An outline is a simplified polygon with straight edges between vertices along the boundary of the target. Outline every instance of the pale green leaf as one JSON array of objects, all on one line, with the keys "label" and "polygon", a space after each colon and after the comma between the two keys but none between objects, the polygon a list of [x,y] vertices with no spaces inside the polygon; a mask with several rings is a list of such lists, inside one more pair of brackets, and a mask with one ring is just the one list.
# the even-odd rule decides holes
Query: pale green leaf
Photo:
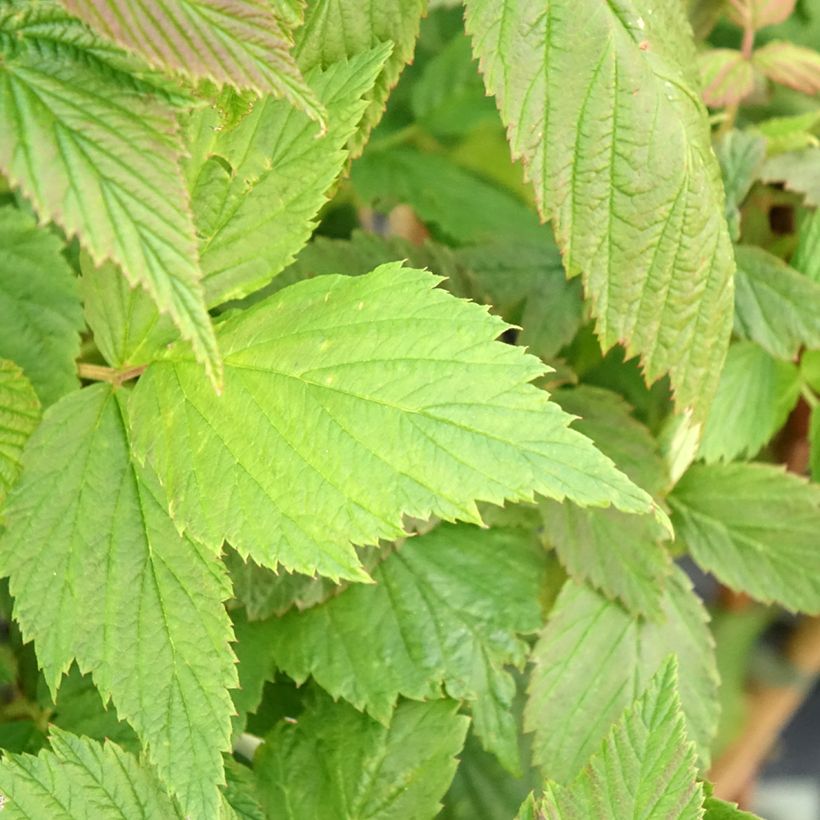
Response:
[{"label": "pale green leaf", "polygon": [[801,347],[820,348],[820,283],[800,273],[769,252],[753,246],[737,246],[736,251],[737,264],[734,330],[740,335],[753,340],[775,357],[783,359],[794,359]]},{"label": "pale green leaf", "polygon": [[818,139],[813,132],[820,121],[820,109],[815,109],[804,113],[771,118],[755,124],[755,130],[765,137],[767,154],[771,156],[784,152],[798,150],[809,146],[818,144]]},{"label": "pale green leaf", "polygon": [[41,751],[36,757],[28,755],[7,755],[0,763],[0,790],[6,798],[2,813],[11,820],[30,820],[37,818],[52,820],[172,820],[183,820],[184,816],[167,795],[163,786],[151,770],[140,763],[136,758],[109,741],[103,745],[86,738],[80,738],[52,727],[50,735],[51,749]]},{"label": "pale green leaf", "polygon": [[727,802],[710,795],[705,798],[703,805],[704,811],[703,820],[763,820],[756,815],[739,809],[735,803]]},{"label": "pale green leaf", "polygon": [[797,246],[791,261],[792,266],[797,270],[805,274],[816,282],[820,283],[820,209],[816,209],[805,217],[799,229]]},{"label": "pale green leaf", "polygon": [[698,456],[708,463],[754,457],[783,425],[797,401],[800,390],[799,371],[793,363],[772,358],[765,350],[753,343],[740,341],[730,346],[715,399],[704,427]]},{"label": "pale green leaf", "polygon": [[0,6],[0,52],[5,52],[0,67],[0,169],[32,202],[42,221],[54,220],[70,236],[77,235],[98,265],[109,258],[117,264],[131,283],[145,286],[160,310],[169,314],[217,383],[220,377],[220,359],[203,295],[193,222],[179,165],[182,148],[173,108],[140,90],[138,84],[106,70],[98,63],[96,43],[81,43],[64,33],[65,21],[53,16],[54,5],[24,3],[14,0]]},{"label": "pale green leaf", "polygon": [[566,427],[571,419],[528,382],[544,372],[544,366],[518,348],[493,341],[507,326],[482,308],[435,289],[436,277],[393,263],[362,277],[327,276],[296,284],[219,324],[220,343],[226,355],[225,392],[215,397],[187,351],[180,347],[150,366],[137,385],[132,400],[135,450],[153,465],[169,493],[175,521],[215,549],[226,539],[242,554],[273,568],[279,563],[300,573],[364,579],[352,544],[370,544],[403,536],[402,515],[479,521],[475,501],[532,500],[533,493],[595,505],[614,504],[625,511],[648,512],[653,503],[580,434]]},{"label": "pale green leaf", "polygon": [[726,197],[725,211],[732,239],[738,242],[741,232],[741,220],[740,207],[757,179],[766,156],[767,140],[752,131],[741,131],[734,128],[715,145],[716,153],[721,169]]},{"label": "pale green leaf", "polygon": [[61,253],[61,243],[52,233],[36,226],[35,219],[11,206],[0,207],[0,353],[0,357],[11,359],[20,365],[44,404],[53,403],[62,395],[78,387],[74,361],[79,354],[81,331],[83,327],[82,310],[76,282],[72,272]]},{"label": "pale green leaf", "polygon": [[814,146],[797,151],[791,151],[768,158],[761,171],[761,179],[766,182],[773,183],[782,183],[786,190],[792,191],[802,195],[807,205],[815,207],[820,206],[820,147]]},{"label": "pale green leaf", "polygon": [[195,79],[209,78],[220,84],[228,83],[239,89],[251,89],[260,94],[272,93],[286,98],[318,121],[322,118],[321,106],[304,80],[290,51],[292,42],[275,15],[273,3],[260,0],[168,0],[146,3],[142,0],[60,0],[68,10],[109,39],[135,52],[156,68],[182,72]]},{"label": "pale green leaf", "polygon": [[291,613],[271,626],[268,643],[277,666],[300,683],[310,675],[326,690],[387,723],[399,695],[416,699],[438,698],[443,688],[450,697],[473,701],[474,727],[484,743],[512,772],[518,768],[517,731],[510,711],[516,685],[503,666],[523,667],[529,648],[517,635],[536,632],[541,624],[539,593],[544,573],[543,549],[522,530],[485,530],[468,526],[441,525],[432,532],[408,541],[373,570],[374,585],[354,585],[325,603],[301,613]]},{"label": "pale green leaf", "polygon": [[[544,540],[554,548],[561,562],[574,579],[591,583],[608,597],[618,599],[633,613],[656,618],[660,616],[664,581],[672,568],[669,554],[660,542],[666,534],[652,516],[629,515],[616,510],[583,509],[569,502],[544,501],[541,505]],[[575,389],[557,391],[553,398],[567,411],[581,418],[574,426],[586,435],[634,481],[652,494],[659,494],[668,481],[657,445],[648,430],[631,415],[630,408],[621,397],[607,390],[583,386]]]},{"label": "pale green leaf", "polygon": [[649,382],[668,371],[679,407],[694,407],[697,415],[704,415],[716,387],[730,332],[733,260],[724,213],[723,193],[705,111],[697,96],[696,58],[682,4],[653,0],[629,0],[617,4],[586,0],[554,0],[547,5],[520,0],[466,0],[466,19],[489,91],[495,94],[508,131],[513,157],[525,160],[542,215],[553,220],[568,276],[581,274],[597,320],[597,332],[604,348],[624,342],[629,355],[640,353]]},{"label": "pale green leaf", "polygon": [[380,0],[376,3],[364,3],[359,0],[309,0],[303,28],[299,31],[296,46],[299,64],[305,70],[318,66],[325,68],[341,60],[349,59],[387,41],[394,45],[389,58],[382,68],[372,89],[367,92],[368,104],[358,129],[351,135],[350,148],[353,157],[361,153],[372,129],[380,120],[390,93],[406,64],[412,59],[419,30],[420,19],[426,10],[427,0]]},{"label": "pale green leaf", "polygon": [[611,729],[602,745],[575,779],[565,787],[555,782],[547,782],[539,810],[544,820],[634,820],[700,820],[703,791],[697,779],[693,744],[686,738],[684,717],[677,689],[677,671],[675,661],[668,661],[656,674],[643,694]]},{"label": "pale green leaf", "polygon": [[17,365],[13,362],[0,358],[0,510],[2,509],[7,493],[18,479],[21,468],[21,456],[25,444],[38,425],[41,413],[40,403],[31,384]]},{"label": "pale green leaf", "polygon": [[257,101],[248,115],[234,128],[219,130],[209,121],[218,115],[211,109],[197,125],[210,136],[202,165],[189,170],[207,302],[211,305],[243,296],[262,286],[289,264],[311,235],[319,211],[347,158],[346,144],[355,131],[367,103],[365,96],[371,89],[389,53],[389,44],[332,65],[325,72],[313,71],[307,76],[311,87],[327,111],[327,131],[320,137],[316,123],[284,102],[267,98]]},{"label": "pale green leaf", "polygon": [[744,28],[758,29],[784,22],[792,13],[797,0],[733,0],[727,5],[726,9],[731,19],[738,25]]},{"label": "pale green leaf", "polygon": [[529,699],[525,713],[525,728],[535,732],[534,756],[546,775],[562,784],[574,778],[609,731],[609,727],[638,696],[669,654],[677,654],[681,674],[680,693],[689,737],[695,741],[701,763],[708,763],[709,747],[717,725],[717,680],[712,639],[706,624],[707,614],[682,571],[676,567],[667,581],[662,605],[664,619],[660,622],[641,621],[592,590],[567,581],[533,652],[534,667],[529,688]]},{"label": "pale green leaf", "polygon": [[790,42],[774,40],[755,50],[753,57],[754,64],[771,80],[812,96],[820,93],[820,53],[811,48],[806,48]]},{"label": "pale green leaf", "polygon": [[738,104],[754,90],[755,84],[754,66],[741,52],[735,49],[720,48],[707,50],[698,54],[698,63],[701,79],[701,94],[705,103],[710,107],[721,108]]},{"label": "pale green leaf", "polygon": [[401,702],[387,728],[344,703],[333,703],[329,697],[315,690],[307,708],[294,724],[282,723],[270,733],[256,754],[254,768],[263,805],[269,816],[286,820],[323,820],[333,818],[352,820],[427,820],[437,814],[441,799],[454,774],[469,720],[457,714],[457,704],[446,699],[427,703]]},{"label": "pale green leaf", "polygon": [[[90,671],[104,699],[112,698],[120,716],[135,728],[159,773],[179,797],[185,811],[199,817],[214,817],[222,771],[221,751],[229,746],[231,701],[226,688],[235,684],[236,676],[229,642],[233,632],[221,602],[231,594],[227,577],[217,557],[192,540],[179,535],[166,511],[166,501],[154,477],[131,461],[123,392],[101,384],[67,395],[50,409],[25,450],[23,475],[8,498],[7,529],[0,542],[0,570],[9,576],[15,615],[26,640],[34,639],[37,657],[52,693],[75,658],[82,671]],[[203,389],[214,395],[206,381]]]},{"label": "pale green leaf", "polygon": [[820,487],[778,467],[761,464],[728,464],[724,465],[695,465],[687,471],[669,498],[678,537],[703,569],[712,573],[724,584],[763,602],[777,602],[792,610],[810,613],[820,613],[820,566],[817,535],[820,528]]}]

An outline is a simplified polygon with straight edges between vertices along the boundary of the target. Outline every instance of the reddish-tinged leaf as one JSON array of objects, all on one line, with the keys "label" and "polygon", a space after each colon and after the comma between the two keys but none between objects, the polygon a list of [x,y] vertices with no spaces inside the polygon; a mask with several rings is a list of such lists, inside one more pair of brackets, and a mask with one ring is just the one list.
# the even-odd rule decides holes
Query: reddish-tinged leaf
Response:
[{"label": "reddish-tinged leaf", "polygon": [[784,41],[772,41],[755,52],[753,59],[756,67],[772,81],[787,86],[803,93],[812,95],[820,93],[820,52]]},{"label": "reddish-tinged leaf", "polygon": [[754,90],[755,80],[754,66],[739,51],[732,49],[712,49],[699,55],[698,61],[702,82],[702,97],[708,106],[716,108],[737,104]]}]

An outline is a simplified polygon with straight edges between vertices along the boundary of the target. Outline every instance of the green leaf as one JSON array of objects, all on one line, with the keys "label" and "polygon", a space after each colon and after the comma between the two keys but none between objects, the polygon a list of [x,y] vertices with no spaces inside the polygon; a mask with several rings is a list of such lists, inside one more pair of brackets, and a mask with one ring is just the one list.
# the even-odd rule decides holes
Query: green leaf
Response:
[{"label": "green leaf", "polygon": [[176,339],[177,333],[169,318],[160,314],[144,289],[131,287],[110,262],[96,268],[84,252],[80,258],[82,273],[80,284],[86,320],[93,333],[95,344],[109,364],[118,368],[145,364],[155,358],[167,343]]},{"label": "green leaf", "polygon": [[316,124],[284,102],[267,98],[257,101],[250,112],[236,127],[220,131],[213,121],[218,115],[212,108],[193,124],[209,135],[201,164],[189,170],[207,302],[212,305],[245,295],[262,286],[292,261],[297,251],[308,241],[329,189],[342,170],[348,155],[345,147],[357,127],[367,104],[365,96],[371,89],[389,53],[389,44],[332,65],[325,72],[311,71],[307,80],[327,112],[327,132],[321,137]]},{"label": "green leaf", "polygon": [[43,403],[47,405],[79,386],[74,362],[80,351],[80,332],[83,328],[82,309],[74,275],[61,253],[61,243],[53,234],[38,227],[31,216],[11,206],[0,207],[0,357],[11,359],[21,366]]},{"label": "green leaf", "polygon": [[263,622],[249,622],[240,609],[232,614],[233,625],[235,637],[234,649],[237,654],[239,686],[231,692],[235,713],[232,717],[233,733],[234,737],[244,731],[248,713],[255,712],[261,701],[265,682],[272,679],[275,671],[269,644],[270,625]]},{"label": "green leaf", "polygon": [[752,131],[741,131],[733,129],[716,144],[715,148],[722,174],[726,196],[725,211],[732,239],[738,242],[741,232],[741,215],[739,209],[758,177],[766,156],[767,140]]},{"label": "green leaf", "polygon": [[468,725],[468,718],[457,714],[457,703],[447,700],[424,703],[402,702],[397,708],[388,728],[343,703],[333,703],[329,697],[314,690],[311,703],[294,724],[281,723],[267,738],[256,754],[254,767],[263,804],[269,816],[289,820],[326,817],[342,817],[356,820],[427,820],[438,813],[440,800],[452,780]]},{"label": "green leaf", "polygon": [[36,757],[28,755],[6,755],[0,764],[0,790],[7,797],[2,811],[11,820],[27,820],[31,818],[48,818],[52,820],[119,820],[138,817],[182,820],[183,815],[173,803],[151,770],[141,765],[135,757],[109,742],[103,745],[86,738],[80,738],[52,727],[50,737],[51,749],[41,751]]},{"label": "green leaf", "polygon": [[737,105],[755,89],[755,74],[754,65],[740,51],[733,49],[721,48],[707,50],[698,54],[698,64],[701,80],[701,94],[704,101],[708,106],[715,108]]},{"label": "green leaf", "polygon": [[708,463],[754,457],[783,425],[797,401],[800,391],[799,371],[794,364],[775,359],[753,342],[741,342],[731,344],[716,396],[704,427],[698,456]]},{"label": "green leaf", "polygon": [[256,785],[256,779],[252,770],[246,766],[239,763],[231,757],[226,757],[225,765],[226,785],[224,792],[225,798],[239,820],[267,820],[261,805]]},{"label": "green leaf", "polygon": [[633,485],[580,434],[566,427],[570,418],[527,382],[543,373],[543,365],[517,348],[493,341],[507,326],[482,308],[435,289],[436,277],[393,263],[362,277],[327,276],[293,285],[219,325],[220,343],[226,355],[226,389],[220,398],[212,393],[185,349],[175,349],[147,369],[133,393],[134,448],[153,465],[169,493],[176,522],[216,550],[224,540],[262,565],[357,580],[365,578],[351,544],[373,544],[403,536],[402,515],[479,521],[475,501],[532,500],[534,491],[557,499],[568,497],[582,504],[614,504],[625,511],[648,512],[652,500]]},{"label": "green leaf", "polygon": [[443,237],[457,244],[472,244],[492,242],[499,237],[550,242],[549,230],[540,225],[536,214],[518,199],[441,156],[421,152],[413,148],[401,147],[385,151],[369,151],[353,165],[351,178],[357,193],[366,201],[383,209],[399,203],[409,204],[423,221],[434,225]]},{"label": "green leaf", "polygon": [[[582,509],[569,502],[542,501],[543,539],[554,548],[561,562],[574,579],[591,583],[608,597],[618,599],[633,613],[655,618],[660,616],[664,582],[672,568],[669,554],[660,542],[664,537],[664,531],[651,516],[628,515],[616,510]],[[586,435],[634,481],[652,494],[659,494],[668,481],[657,445],[646,427],[635,420],[628,405],[617,394],[598,388],[583,386],[575,389],[558,391],[553,398],[568,412],[581,417],[575,426]]]},{"label": "green leaf", "polygon": [[517,635],[536,632],[541,624],[539,593],[544,573],[543,549],[523,531],[442,525],[429,534],[410,540],[373,570],[374,585],[355,585],[325,603],[301,613],[290,613],[270,628],[269,647],[277,666],[300,683],[310,675],[335,697],[342,697],[387,724],[399,695],[420,700],[438,697],[443,686],[449,697],[473,701],[474,726],[486,749],[495,752],[507,769],[518,771],[517,731],[510,711],[516,688],[504,665],[523,667],[529,648]]},{"label": "green leaf", "polygon": [[1,511],[8,492],[18,479],[21,468],[21,456],[26,442],[39,424],[41,412],[40,404],[31,384],[17,365],[7,360],[0,359],[0,509]]},{"label": "green leaf", "polygon": [[0,67],[0,169],[32,202],[42,221],[53,220],[71,236],[78,235],[97,265],[109,259],[119,265],[130,283],[144,286],[160,310],[169,314],[217,384],[221,378],[220,357],[204,301],[192,218],[179,165],[182,146],[173,109],[135,87],[135,81],[99,66],[95,41],[78,44],[51,3],[32,4],[14,0],[0,7],[0,52],[5,52]]},{"label": "green leaf", "polygon": [[740,27],[756,30],[785,21],[792,14],[797,0],[734,0],[725,7],[729,17]]},{"label": "green leaf", "polygon": [[782,183],[786,190],[795,192],[804,196],[805,202],[808,206],[816,207],[820,206],[820,147],[813,146],[797,151],[786,152],[769,158],[764,165],[761,172],[761,179],[768,183]]},{"label": "green leaf", "polygon": [[[582,275],[597,320],[597,332],[604,349],[622,341],[631,355],[640,353],[648,382],[668,371],[679,407],[694,407],[698,416],[703,416],[715,391],[730,332],[733,261],[724,214],[723,193],[705,111],[697,97],[696,58],[682,4],[639,0],[603,5],[597,0],[555,0],[546,6],[526,0],[466,0],[466,19],[489,91],[495,94],[509,135],[513,157],[525,160],[542,216],[553,220],[568,276]],[[566,48],[567,43],[593,44],[584,48]]]},{"label": "green leaf", "polygon": [[297,51],[299,64],[304,70],[318,66],[325,68],[340,60],[351,59],[362,52],[386,42],[393,43],[393,50],[380,72],[374,86],[367,94],[368,104],[356,132],[351,135],[350,144],[351,156],[357,156],[362,152],[371,130],[380,120],[391,90],[397,82],[404,67],[412,59],[421,18],[427,8],[427,0],[381,0],[377,3],[363,3],[358,0],[309,0],[303,28],[298,33]]},{"label": "green leaf", "polygon": [[726,465],[695,465],[686,472],[670,497],[676,533],[702,568],[712,573],[724,584],[764,602],[777,602],[792,610],[810,613],[820,613],[820,567],[817,561],[817,533],[820,526],[820,488],[778,467],[761,464],[730,464]]},{"label": "green leaf", "polygon": [[283,96],[317,120],[322,120],[322,107],[302,76],[290,51],[291,41],[275,14],[273,5],[255,0],[161,0],[147,8],[138,0],[60,0],[68,10],[104,36],[137,53],[155,68],[183,72],[195,80],[209,78],[220,84],[228,83],[239,89],[250,89],[260,94],[270,93]]},{"label": "green leaf", "polygon": [[680,692],[689,737],[695,741],[701,762],[707,764],[710,743],[717,725],[717,680],[711,635],[707,627],[707,615],[684,573],[676,567],[667,582],[662,605],[664,620],[658,623],[636,619],[592,590],[569,581],[563,589],[533,652],[534,667],[529,688],[529,699],[525,713],[525,729],[535,732],[534,757],[551,779],[564,783],[574,778],[608,732],[610,726],[637,697],[670,653],[676,653],[682,674]]},{"label": "green leaf", "polygon": [[801,149],[817,143],[817,139],[812,132],[820,121],[820,109],[808,111],[804,113],[779,117],[773,117],[755,125],[755,130],[765,137],[767,153],[771,156],[777,154]]},{"label": "green leaf", "polygon": [[686,737],[684,716],[677,690],[677,673],[675,661],[666,662],[650,683],[646,691],[611,729],[601,747],[574,780],[565,787],[556,782],[547,782],[540,808],[541,816],[547,820],[624,820],[650,818],[674,820],[700,820],[703,791],[697,782],[694,749]]},{"label": "green leaf", "polygon": [[774,40],[755,50],[753,57],[754,64],[771,80],[809,95],[820,94],[820,53],[810,48],[806,48],[787,41]]},{"label": "green leaf", "polygon": [[810,446],[809,465],[811,476],[813,481],[820,484],[820,412],[816,407],[811,410],[809,433],[809,442]]},{"label": "green leaf", "polygon": [[703,820],[763,820],[752,813],[740,810],[735,803],[730,803],[710,795],[705,798],[703,805],[704,811]]},{"label": "green leaf", "polygon": [[772,254],[760,248],[749,246],[737,246],[736,253],[738,268],[736,275],[735,330],[739,335],[751,339],[777,358],[794,359],[801,347],[820,348],[820,284],[801,274]]},{"label": "green leaf", "polygon": [[[99,384],[68,395],[50,409],[25,450],[23,475],[8,499],[6,532],[0,541],[0,570],[9,577],[15,615],[26,641],[34,639],[37,656],[52,694],[75,657],[82,671],[90,671],[105,702],[112,697],[120,716],[134,726],[157,770],[179,798],[186,812],[198,817],[214,817],[222,771],[221,751],[229,744],[231,701],[226,689],[237,681],[229,643],[233,632],[221,602],[231,594],[226,575],[217,557],[189,538],[180,536],[167,514],[166,501],[154,477],[131,460],[124,392]],[[203,389],[214,395],[206,381]]]},{"label": "green leaf", "polygon": [[795,269],[805,274],[815,282],[820,282],[820,209],[816,209],[805,217],[800,227],[798,235],[798,242],[791,263]]}]

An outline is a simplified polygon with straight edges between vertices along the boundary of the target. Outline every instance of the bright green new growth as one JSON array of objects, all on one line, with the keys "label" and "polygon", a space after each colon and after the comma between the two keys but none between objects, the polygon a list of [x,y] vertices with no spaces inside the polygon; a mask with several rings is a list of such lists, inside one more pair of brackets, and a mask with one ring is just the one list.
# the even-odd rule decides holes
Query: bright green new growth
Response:
[{"label": "bright green new growth", "polygon": [[10,496],[5,513],[7,530],[0,540],[0,569],[10,577],[16,617],[27,640],[35,639],[39,662],[52,693],[75,658],[83,671],[90,671],[104,699],[112,698],[121,717],[132,723],[163,780],[170,785],[186,812],[201,817],[214,817],[218,784],[222,779],[222,751],[229,747],[231,702],[226,688],[235,684],[230,624],[221,602],[231,593],[224,569],[215,555],[175,530],[156,479],[130,459],[125,395],[103,384],[67,395],[47,413],[24,455],[24,475]]},{"label": "bright green new growth", "polygon": [[291,286],[221,324],[218,329],[226,376],[223,396],[216,397],[190,355],[180,347],[150,366],[133,393],[134,450],[151,464],[168,492],[176,523],[216,550],[224,539],[260,564],[337,578],[366,579],[352,546],[403,536],[402,515],[480,522],[476,501],[532,500],[534,491],[548,497],[639,512],[649,512],[653,503],[580,434],[567,427],[571,418],[528,382],[544,372],[544,366],[520,349],[494,341],[506,324],[483,310],[435,288],[436,277],[393,263],[362,277],[325,277]]}]

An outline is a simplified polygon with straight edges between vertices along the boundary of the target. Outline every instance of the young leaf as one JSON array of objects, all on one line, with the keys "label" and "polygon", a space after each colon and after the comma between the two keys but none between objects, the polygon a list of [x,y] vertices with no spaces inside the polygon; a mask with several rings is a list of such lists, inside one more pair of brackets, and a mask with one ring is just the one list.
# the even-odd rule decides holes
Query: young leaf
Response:
[{"label": "young leaf", "polygon": [[724,584],[764,602],[777,602],[790,609],[810,613],[820,613],[820,565],[817,560],[817,534],[820,527],[820,487],[775,466],[760,464],[729,464],[725,465],[695,465],[687,471],[669,498],[677,535],[703,569],[713,573]]},{"label": "young leaf", "polygon": [[285,103],[268,98],[259,101],[236,127],[223,131],[211,130],[210,158],[191,174],[195,217],[199,236],[206,294],[209,305],[244,296],[262,286],[285,267],[311,236],[318,212],[326,199],[327,193],[348,158],[345,147],[360,120],[367,103],[366,98],[389,54],[389,43],[331,66],[325,72],[313,71],[308,76],[309,84],[327,110],[327,131],[320,139],[317,125]]},{"label": "young leaf", "polygon": [[[661,543],[664,533],[652,516],[627,515],[616,510],[582,509],[569,502],[542,501],[543,537],[554,548],[561,562],[573,578],[591,583],[611,598],[618,598],[633,613],[656,618],[660,616],[664,582],[671,569],[671,559]],[[631,415],[630,408],[618,395],[603,389],[584,386],[575,389],[558,391],[553,398],[568,412],[581,417],[575,426],[586,435],[634,481],[651,494],[658,494],[665,489],[668,479],[656,443],[647,429]]]},{"label": "young leaf", "polygon": [[229,83],[239,89],[250,89],[260,94],[270,93],[282,96],[317,120],[322,120],[322,106],[305,82],[290,51],[291,41],[275,15],[273,5],[255,0],[166,0],[147,5],[139,0],[60,0],[66,8],[104,36],[137,53],[154,67],[185,73],[195,80],[209,78],[220,84]]},{"label": "young leaf", "polygon": [[227,364],[224,396],[217,397],[208,388],[187,351],[180,347],[148,367],[131,399],[135,450],[153,465],[169,493],[176,522],[215,549],[225,541],[263,565],[338,578],[366,579],[351,544],[370,544],[403,536],[402,515],[479,521],[475,501],[532,500],[534,491],[555,499],[571,498],[581,504],[615,505],[626,511],[649,512],[652,500],[627,479],[581,435],[566,426],[571,419],[528,382],[545,371],[542,365],[520,349],[493,341],[507,326],[480,307],[457,299],[437,288],[435,276],[393,263],[362,277],[329,276],[298,283],[222,323],[218,329]]},{"label": "young leaf", "polygon": [[229,747],[231,702],[226,688],[235,684],[230,624],[221,602],[231,594],[224,570],[215,556],[190,539],[179,535],[167,514],[165,499],[154,477],[131,461],[123,393],[100,384],[68,395],[51,408],[25,450],[23,475],[8,498],[7,529],[0,542],[0,571],[9,576],[15,615],[26,640],[34,639],[37,656],[52,694],[75,657],[82,671],[91,671],[104,700],[112,697],[120,716],[132,725],[147,748],[149,757],[189,814],[199,817],[215,817],[218,783],[223,781],[221,751]]},{"label": "young leaf", "polygon": [[738,104],[755,89],[755,72],[753,64],[738,50],[721,48],[706,50],[698,55],[698,63],[701,80],[701,94],[705,104],[716,109]]},{"label": "young leaf", "polygon": [[27,820],[31,818],[48,818],[52,820],[121,820],[125,818],[155,818],[183,820],[184,815],[172,801],[152,771],[139,763],[137,758],[109,742],[102,745],[88,738],[80,738],[52,726],[49,737],[51,748],[42,750],[36,757],[28,755],[7,755],[0,763],[0,790],[6,797],[2,813],[11,820]]},{"label": "young leaf", "polygon": [[421,18],[427,8],[427,0],[381,0],[377,3],[363,3],[358,0],[309,0],[303,28],[299,31],[296,49],[300,66],[305,70],[315,67],[326,68],[336,62],[348,59],[386,42],[393,43],[392,52],[381,70],[373,87],[367,92],[368,104],[357,130],[351,137],[349,145],[352,157],[360,155],[372,130],[381,118],[388,96],[405,66],[412,59]]},{"label": "young leaf", "polygon": [[800,390],[799,372],[794,364],[773,358],[757,345],[750,342],[737,342],[730,346],[718,390],[705,425],[698,455],[708,463],[754,457],[783,425],[798,399]]},{"label": "young leaf", "polygon": [[802,47],[788,41],[771,41],[754,52],[753,60],[756,66],[772,81],[787,86],[805,94],[814,95],[820,93],[820,53],[812,49]]},{"label": "young leaf", "polygon": [[82,309],[74,275],[61,254],[61,244],[55,235],[38,228],[31,216],[11,206],[0,207],[0,357],[11,359],[21,366],[43,403],[47,405],[79,386],[74,362],[80,351],[80,332],[83,328]]},{"label": "young leaf", "polygon": [[[680,407],[695,407],[696,415],[703,416],[714,393],[729,337],[733,263],[724,213],[723,194],[705,112],[696,95],[695,53],[681,4],[636,0],[616,6],[591,0],[556,0],[546,5],[520,0],[466,0],[466,19],[489,91],[497,96],[502,118],[508,128],[513,157],[524,157],[542,216],[553,219],[568,275],[582,275],[597,318],[597,332],[604,348],[623,341],[629,354],[641,354],[649,382],[668,371]],[[584,48],[565,47],[573,43],[594,44]]]},{"label": "young leaf", "polygon": [[267,738],[256,754],[254,768],[263,805],[269,816],[289,820],[325,817],[342,817],[357,820],[425,820],[438,814],[440,800],[453,777],[468,725],[468,719],[457,714],[457,703],[447,700],[424,703],[403,702],[398,706],[388,728],[343,703],[333,703],[329,697],[314,690],[310,704],[294,724],[281,723]]},{"label": "young leaf", "polygon": [[109,258],[118,264],[130,282],[144,286],[162,312],[168,312],[216,383],[220,378],[220,357],[204,302],[193,223],[179,166],[182,150],[174,109],[142,91],[128,75],[113,72],[97,61],[97,42],[86,43],[74,36],[49,2],[34,4],[13,0],[0,7],[0,151],[0,170],[31,200],[42,221],[53,220],[70,236],[77,235],[98,265]]},{"label": "young leaf", "polygon": [[808,111],[804,113],[779,117],[774,117],[755,124],[755,130],[765,137],[767,153],[771,156],[789,151],[799,150],[817,143],[817,139],[812,132],[820,121],[820,109]]},{"label": "young leaf", "polygon": [[26,442],[36,428],[40,420],[40,404],[31,384],[17,365],[11,361],[0,359],[0,509],[1,511],[7,494],[18,478],[21,467],[21,455]]},{"label": "young leaf", "polygon": [[648,817],[681,820],[700,820],[703,791],[697,780],[694,749],[686,737],[684,716],[677,690],[677,668],[673,659],[664,664],[651,681],[645,692],[612,728],[601,747],[577,777],[566,786],[548,781],[539,809],[544,820],[641,820]]},{"label": "young leaf", "polygon": [[761,174],[761,178],[764,182],[775,183],[782,183],[786,189],[803,195],[807,206],[820,207],[820,147],[813,146],[797,151],[783,153],[769,158],[764,165]]},{"label": "young leaf", "polygon": [[301,613],[291,613],[270,626],[268,644],[277,666],[300,683],[310,675],[335,698],[341,696],[386,725],[399,695],[416,699],[438,698],[443,687],[450,697],[473,701],[475,729],[486,749],[494,752],[509,771],[518,771],[517,730],[510,712],[516,684],[504,669],[505,665],[523,666],[529,649],[517,635],[536,632],[541,624],[539,593],[544,573],[543,549],[523,530],[484,530],[468,526],[441,525],[429,534],[410,540],[373,570],[374,585],[354,585],[325,603]]},{"label": "young leaf", "polygon": [[730,17],[740,27],[756,30],[785,21],[792,14],[797,0],[732,0],[726,7]]},{"label": "young leaf", "polygon": [[531,676],[529,699],[525,713],[525,728],[535,732],[534,758],[553,780],[563,783],[574,778],[608,732],[609,727],[637,697],[670,653],[676,653],[682,674],[680,692],[689,737],[695,741],[701,762],[707,762],[709,746],[718,722],[717,681],[712,639],[706,624],[708,616],[683,572],[676,567],[667,581],[663,602],[664,621],[657,623],[633,618],[622,608],[589,589],[569,581],[563,589],[532,655],[535,665]]},{"label": "young leaf", "polygon": [[740,335],[753,340],[775,357],[788,360],[796,357],[801,347],[820,348],[820,283],[802,275],[777,257],[761,248],[740,245],[735,249],[738,268],[736,275],[735,331]]}]

